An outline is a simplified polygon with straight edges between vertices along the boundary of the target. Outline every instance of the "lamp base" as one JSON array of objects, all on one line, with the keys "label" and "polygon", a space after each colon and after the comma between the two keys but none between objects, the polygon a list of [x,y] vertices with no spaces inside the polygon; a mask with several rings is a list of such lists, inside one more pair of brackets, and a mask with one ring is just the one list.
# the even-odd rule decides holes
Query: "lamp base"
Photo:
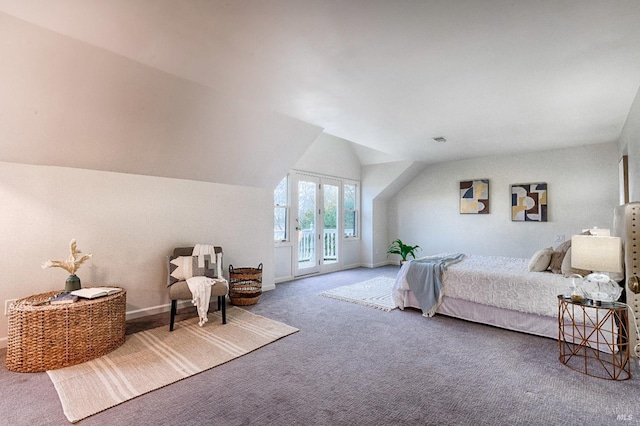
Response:
[{"label": "lamp base", "polygon": [[614,302],[618,300],[622,292],[622,288],[606,274],[600,273],[593,273],[585,276],[583,283],[583,290],[587,299],[590,299],[597,302]]}]

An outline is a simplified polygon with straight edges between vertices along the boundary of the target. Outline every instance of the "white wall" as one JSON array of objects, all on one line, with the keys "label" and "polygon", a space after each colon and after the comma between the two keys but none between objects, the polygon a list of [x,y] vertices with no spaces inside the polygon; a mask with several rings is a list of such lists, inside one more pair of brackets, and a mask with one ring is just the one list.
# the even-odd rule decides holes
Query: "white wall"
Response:
[{"label": "white wall", "polygon": [[[612,228],[613,208],[618,204],[618,151],[614,142],[575,148],[496,157],[483,158],[430,165],[389,202],[389,232],[392,239],[399,238],[412,245],[419,244],[423,249],[420,255],[435,254],[439,252],[463,252],[472,254],[529,257],[538,249],[555,245],[554,236],[559,233],[567,238],[584,228],[593,226]],[[548,186],[548,223],[512,222],[510,214],[510,184],[546,182]],[[459,181],[483,178],[490,179],[490,215],[464,215],[459,213]]]},{"label": "white wall", "polygon": [[[83,253],[93,253],[93,258],[79,268],[78,274],[84,286],[107,285],[121,286],[127,289],[127,311],[131,317],[168,309],[164,258],[177,246],[210,243],[223,246],[225,276],[231,263],[236,267],[263,265],[263,286],[265,290],[274,288],[273,247],[273,194],[271,190],[184,180],[57,167],[37,166],[0,162],[0,223],[2,234],[0,242],[4,282],[0,289],[0,303],[38,293],[63,289],[68,273],[61,268],[41,269],[40,265],[47,260],[65,259],[69,256],[68,244],[74,237]],[[7,317],[0,315],[0,345],[6,344]]]},{"label": "white wall", "polygon": [[621,152],[626,152],[628,156],[629,201],[640,201],[640,90],[639,90],[633,103],[620,137],[619,146]]},{"label": "white wall", "polygon": [[397,161],[395,162],[373,164],[362,167],[361,228],[362,245],[361,249],[362,265],[369,267],[378,267],[396,260],[387,256],[386,252],[390,242],[387,225],[388,221],[388,199],[411,180],[425,165],[407,161]]},{"label": "white wall", "polygon": [[360,161],[353,148],[353,144],[346,140],[330,135],[326,133],[322,133],[296,162],[293,168],[297,170],[316,173],[324,175],[348,179],[360,180],[361,171]]}]

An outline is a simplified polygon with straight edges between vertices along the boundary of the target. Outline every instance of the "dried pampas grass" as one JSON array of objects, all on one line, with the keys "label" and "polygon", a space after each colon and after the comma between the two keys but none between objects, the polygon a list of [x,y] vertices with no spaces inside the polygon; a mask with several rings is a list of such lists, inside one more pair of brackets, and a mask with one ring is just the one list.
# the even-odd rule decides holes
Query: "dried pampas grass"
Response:
[{"label": "dried pampas grass", "polygon": [[70,243],[70,255],[68,259],[63,261],[57,260],[49,260],[43,263],[41,266],[43,269],[53,267],[59,267],[66,270],[68,272],[73,275],[85,261],[91,258],[93,254],[87,254],[82,256],[78,258],[81,252],[77,247],[76,240],[72,239]]}]

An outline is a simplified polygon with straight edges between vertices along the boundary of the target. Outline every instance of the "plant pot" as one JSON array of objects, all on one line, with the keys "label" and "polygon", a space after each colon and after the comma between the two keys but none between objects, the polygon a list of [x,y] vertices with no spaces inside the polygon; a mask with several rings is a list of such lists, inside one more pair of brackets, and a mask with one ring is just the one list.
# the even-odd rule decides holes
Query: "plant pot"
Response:
[{"label": "plant pot", "polygon": [[68,292],[78,290],[81,288],[81,282],[79,278],[79,277],[74,274],[72,274],[66,279],[65,286],[65,291]]}]

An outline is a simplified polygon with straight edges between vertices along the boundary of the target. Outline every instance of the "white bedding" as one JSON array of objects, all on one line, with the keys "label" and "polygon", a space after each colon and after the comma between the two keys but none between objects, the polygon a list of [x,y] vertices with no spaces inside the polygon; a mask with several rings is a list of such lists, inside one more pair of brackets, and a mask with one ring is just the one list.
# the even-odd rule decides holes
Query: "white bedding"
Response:
[{"label": "white bedding", "polygon": [[[558,314],[558,294],[566,294],[572,279],[550,272],[528,272],[529,259],[472,255],[466,255],[462,261],[447,268],[443,275],[444,297],[461,299],[484,305],[510,310],[556,318]],[[409,287],[404,276],[410,263],[405,263],[399,272],[393,287],[393,295],[396,305],[402,308],[412,305],[408,299]]]},{"label": "white bedding", "polygon": [[[556,339],[558,338],[558,295],[567,293],[573,279],[549,272],[528,272],[528,259],[471,255],[467,255],[462,261],[448,267],[443,276],[443,300],[436,313],[475,322]],[[410,262],[406,262],[397,275],[392,291],[394,301],[401,310],[406,307],[421,308],[409,287],[405,277]],[[611,345],[617,341],[617,328],[610,317],[605,326],[599,336]],[[598,314],[593,308],[587,308],[587,314],[592,318],[596,318]],[[584,331],[587,335],[594,330],[588,322]],[[600,345],[600,349],[609,352],[607,348]]]}]

